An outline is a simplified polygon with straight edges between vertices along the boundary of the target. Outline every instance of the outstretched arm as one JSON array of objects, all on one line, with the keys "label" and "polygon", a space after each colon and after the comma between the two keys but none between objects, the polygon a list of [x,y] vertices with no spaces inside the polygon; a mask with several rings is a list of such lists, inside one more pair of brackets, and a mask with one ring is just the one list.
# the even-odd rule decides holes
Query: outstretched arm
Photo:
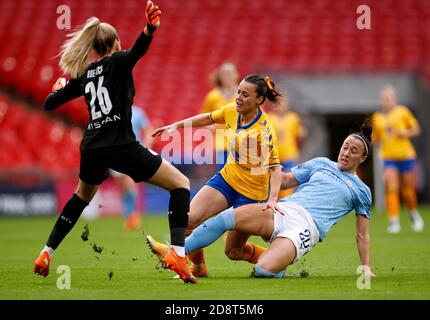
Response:
[{"label": "outstretched arm", "polygon": [[281,173],[281,167],[279,166],[273,166],[275,167],[270,167],[270,193],[268,201],[263,209],[264,212],[267,209],[271,209],[274,211],[276,210],[283,214],[281,207],[280,209],[277,204],[282,178]]},{"label": "outstretched arm", "polygon": [[71,100],[80,96],[81,96],[80,85],[80,78],[75,79],[71,79],[67,84],[65,78],[58,78],[52,89],[53,92],[49,94],[45,101],[44,106],[45,110],[53,110],[57,108]]},{"label": "outstretched arm", "polygon": [[153,138],[154,137],[161,135],[164,131],[169,132],[170,132],[179,128],[183,128],[185,125],[193,127],[198,127],[210,125],[214,123],[214,122],[211,117],[211,113],[203,113],[174,123],[160,128],[157,128],[152,134]]},{"label": "outstretched arm", "polygon": [[356,241],[361,263],[364,269],[363,268],[364,275],[368,277],[375,276],[371,271],[370,262],[370,244],[369,223],[369,219],[363,215],[357,214],[356,217]]},{"label": "outstretched arm", "polygon": [[140,58],[145,55],[148,50],[150,45],[153,38],[153,33],[157,30],[160,25],[160,19],[161,11],[158,6],[154,5],[152,1],[148,1],[147,6],[145,10],[145,16],[147,23],[143,31],[140,35],[131,49],[119,52],[112,56],[115,62],[115,60],[131,69],[132,69]]}]

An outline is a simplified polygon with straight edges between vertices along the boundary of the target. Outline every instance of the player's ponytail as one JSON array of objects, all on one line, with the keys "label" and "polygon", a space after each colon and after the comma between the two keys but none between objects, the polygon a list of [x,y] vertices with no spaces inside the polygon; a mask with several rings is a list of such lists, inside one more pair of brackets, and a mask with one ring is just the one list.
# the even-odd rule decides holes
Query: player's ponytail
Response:
[{"label": "player's ponytail", "polygon": [[80,76],[85,69],[93,47],[94,41],[97,35],[99,24],[100,26],[100,19],[93,17],[86,21],[82,28],[66,36],[71,39],[66,40],[62,47],[60,63],[59,63],[62,70],[65,74],[70,74],[72,78],[76,78]]},{"label": "player's ponytail", "polygon": [[106,23],[101,23],[97,17],[90,17],[80,29],[68,35],[69,39],[63,44],[61,53],[60,64],[61,69],[65,74],[70,74],[72,78],[77,78],[83,73],[88,65],[90,56],[94,49],[101,57],[111,52],[116,40],[119,40],[118,34],[112,26]]},{"label": "player's ponytail", "polygon": [[263,96],[263,104],[266,98],[270,101],[276,104],[280,104],[280,98],[283,96],[279,90],[275,87],[275,83],[267,76],[264,78],[258,75],[250,75],[245,77],[244,81],[255,84],[256,86],[257,97]]},{"label": "player's ponytail", "polygon": [[365,119],[367,120],[361,125],[361,135],[366,139],[369,144],[369,146],[372,141],[372,128],[371,123],[369,119]]}]

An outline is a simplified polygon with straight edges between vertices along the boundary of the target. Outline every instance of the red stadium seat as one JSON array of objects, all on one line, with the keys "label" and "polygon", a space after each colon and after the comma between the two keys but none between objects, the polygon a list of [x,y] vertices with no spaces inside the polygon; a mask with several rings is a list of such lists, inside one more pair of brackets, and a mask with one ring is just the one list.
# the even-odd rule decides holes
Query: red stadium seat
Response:
[{"label": "red stadium seat", "polygon": [[[208,73],[221,62],[226,59],[236,61],[242,74],[264,68],[305,72],[309,71],[382,70],[419,70],[429,79],[428,68],[422,68],[423,57],[430,55],[430,28],[427,23],[430,13],[430,5],[427,0],[393,1],[371,1],[372,13],[372,29],[360,31],[354,26],[357,16],[354,5],[349,1],[274,0],[269,2],[241,0],[226,2],[215,0],[202,1],[198,0],[176,1],[158,0],[164,13],[161,26],[147,55],[134,69],[136,93],[135,102],[147,107],[149,117],[164,117],[162,122],[168,122],[177,117],[183,117],[197,112],[206,93],[210,88]],[[38,103],[42,103],[49,92],[52,84],[60,74],[55,57],[58,53],[68,31],[56,29],[56,7],[61,4],[58,0],[34,1],[17,0],[0,2],[0,36],[6,45],[0,46],[0,84],[14,87],[20,93],[32,96]],[[145,23],[142,14],[145,3],[139,0],[97,2],[82,0],[67,1],[72,11],[72,25],[76,26],[84,23],[87,18],[94,15],[113,24],[117,28],[125,48],[130,47]],[[74,102],[55,112],[81,125],[87,121],[87,111],[82,101]],[[270,12],[270,15],[262,15],[261,11]]]},{"label": "red stadium seat", "polygon": [[17,170],[25,171],[38,172],[44,176],[53,178],[65,176],[69,170],[75,175],[79,167],[79,144],[82,137],[82,133],[80,129],[75,127],[66,126],[63,122],[50,120],[45,112],[31,109],[23,103],[13,100],[0,93],[0,144],[2,147],[0,154],[0,172],[8,172],[13,168]]}]

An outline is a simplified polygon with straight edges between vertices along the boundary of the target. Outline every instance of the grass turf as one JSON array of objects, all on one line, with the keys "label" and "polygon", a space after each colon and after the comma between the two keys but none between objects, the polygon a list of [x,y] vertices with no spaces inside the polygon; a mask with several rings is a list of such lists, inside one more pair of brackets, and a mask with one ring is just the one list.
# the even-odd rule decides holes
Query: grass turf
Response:
[{"label": "grass turf", "polygon": [[[157,268],[157,259],[149,251],[142,231],[128,232],[122,228],[122,217],[107,218],[90,221],[80,220],[56,252],[51,264],[50,276],[44,278],[33,275],[33,262],[44,244],[56,218],[0,218],[0,229],[1,257],[0,264],[0,299],[149,299],[153,300],[180,299],[216,300],[245,299],[261,300],[272,299],[430,299],[430,207],[421,207],[421,212],[426,224],[425,230],[418,234],[411,231],[406,213],[402,212],[402,233],[395,235],[386,234],[386,217],[382,214],[374,214],[371,222],[372,252],[372,268],[377,277],[371,280],[371,290],[358,290],[357,285],[359,260],[355,243],[355,216],[350,214],[332,229],[323,243],[319,244],[299,262],[288,268],[284,279],[262,279],[248,278],[253,266],[246,262],[232,262],[223,255],[223,237],[206,249],[206,258],[210,271],[210,278],[201,279],[197,285],[185,285],[181,281],[172,279],[174,272]],[[167,215],[145,215],[143,219],[144,232],[152,235],[159,240],[168,240]],[[71,271],[71,289],[57,289],[57,280],[61,275],[56,271],[59,265],[68,265]],[[89,240],[85,243],[80,237],[86,223],[89,227]],[[103,251],[97,254],[93,249],[93,243],[103,247]],[[259,238],[254,237],[255,242],[263,243]]]}]

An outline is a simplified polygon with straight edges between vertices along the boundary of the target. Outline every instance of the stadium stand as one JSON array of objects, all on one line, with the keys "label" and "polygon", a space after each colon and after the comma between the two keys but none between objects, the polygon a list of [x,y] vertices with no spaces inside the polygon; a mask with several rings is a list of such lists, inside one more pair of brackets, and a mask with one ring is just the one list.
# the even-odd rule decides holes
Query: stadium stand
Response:
[{"label": "stadium stand", "polygon": [[61,121],[48,118],[44,113],[32,110],[24,103],[12,100],[6,94],[0,94],[0,143],[1,147],[0,158],[0,180],[12,183],[39,183],[44,181],[47,177],[51,179],[62,179],[76,175],[79,167],[79,145],[82,135],[81,130],[75,126],[67,126]]},{"label": "stadium stand", "polygon": [[[354,10],[360,5],[360,1],[296,0],[289,1],[273,0],[269,2],[240,0],[230,1],[206,0],[171,1],[159,0],[164,18],[160,29],[148,54],[135,70],[136,103],[145,106],[150,119],[160,119],[164,123],[196,113],[209,87],[208,75],[221,61],[231,59],[236,63],[243,74],[262,69],[302,72],[313,71],[348,72],[367,71],[395,71],[420,72],[430,82],[430,66],[425,62],[430,55],[430,27],[425,23],[430,17],[430,2],[426,0],[405,1],[383,0],[367,2],[372,10],[372,29],[357,33],[356,24],[357,14]],[[0,46],[0,85],[7,88],[13,88],[17,94],[32,98],[40,107],[55,80],[60,74],[57,55],[61,44],[70,30],[59,30],[56,23],[59,16],[56,8],[63,3],[58,0],[34,1],[30,0],[0,1],[0,37],[6,45]],[[61,125],[35,113],[26,113],[24,107],[12,102],[6,102],[9,106],[1,131],[9,133],[1,137],[5,150],[1,154],[3,167],[15,163],[30,164],[37,157],[45,167],[55,168],[55,157],[62,157],[67,165],[76,164],[76,148],[67,146],[74,151],[38,153],[39,142],[49,143],[48,149],[55,150],[57,141],[45,140],[61,130]],[[144,25],[143,16],[145,1],[138,0],[116,1],[99,1],[71,0],[66,2],[70,6],[72,26],[84,23],[87,18],[94,15],[114,25],[118,29],[124,49],[130,47]],[[86,107],[82,100],[78,99],[54,113],[60,116],[65,116],[81,127],[88,119]],[[44,128],[42,134],[27,133],[19,125],[30,121]],[[27,151],[14,152],[14,139],[22,139],[30,144]],[[64,134],[63,139],[69,139],[70,134]],[[270,20],[264,13],[270,11]],[[20,129],[15,134],[12,128]]]}]

